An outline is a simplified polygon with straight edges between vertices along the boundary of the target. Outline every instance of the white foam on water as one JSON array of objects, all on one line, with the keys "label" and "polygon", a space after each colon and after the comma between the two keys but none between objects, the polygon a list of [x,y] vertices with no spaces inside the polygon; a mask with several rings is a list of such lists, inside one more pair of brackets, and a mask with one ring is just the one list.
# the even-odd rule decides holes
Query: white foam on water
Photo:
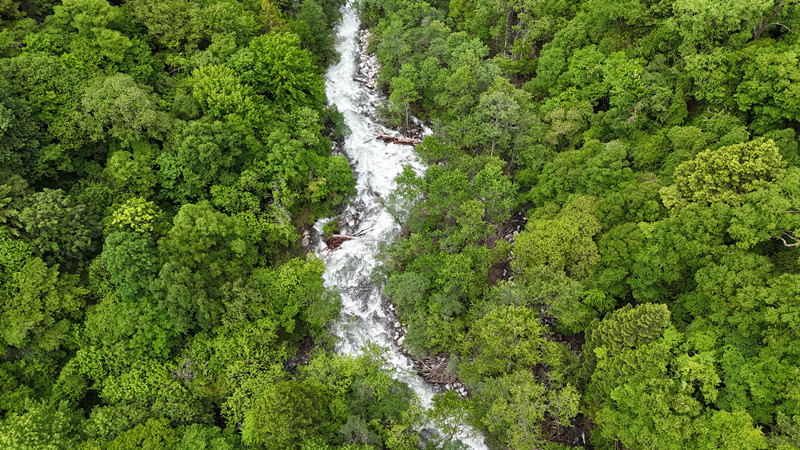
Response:
[{"label": "white foam on water", "polygon": [[[397,236],[401,227],[380,201],[389,197],[396,187],[395,179],[408,164],[421,174],[424,168],[411,146],[388,144],[374,138],[382,127],[360,111],[369,110],[371,105],[379,101],[378,94],[355,81],[360,22],[351,4],[341,8],[342,18],[336,29],[336,48],[341,57],[338,63],[330,67],[325,77],[327,97],[342,113],[351,132],[344,144],[344,152],[354,166],[357,179],[357,197],[344,213],[344,218],[356,214],[359,219],[357,229],[350,231],[375,240],[355,239],[346,241],[335,251],[329,252],[321,238],[323,225],[329,219],[321,219],[315,225],[314,252],[326,262],[326,270],[323,276],[326,287],[339,289],[342,297],[342,314],[334,329],[339,339],[336,349],[341,354],[358,355],[369,342],[388,349],[387,353],[395,378],[408,384],[419,397],[426,408],[431,406],[435,389],[416,375],[411,360],[399,351],[394,344],[392,334],[392,320],[384,310],[380,292],[371,282],[371,273],[377,264],[378,240],[391,240]],[[457,437],[472,449],[486,449],[482,436],[465,425],[464,432]]]}]

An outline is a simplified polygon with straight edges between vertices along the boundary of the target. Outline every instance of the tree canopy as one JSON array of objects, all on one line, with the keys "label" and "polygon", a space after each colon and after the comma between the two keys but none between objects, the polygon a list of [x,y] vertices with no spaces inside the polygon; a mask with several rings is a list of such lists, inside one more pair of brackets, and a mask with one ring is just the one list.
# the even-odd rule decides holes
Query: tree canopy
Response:
[{"label": "tree canopy", "polygon": [[[303,249],[301,236],[319,219],[335,217],[357,192],[349,160],[338,152],[347,132],[342,113],[327,103],[323,73],[337,58],[332,31],[344,2],[340,0],[0,0],[0,448],[350,449],[463,448],[456,435],[470,423],[492,449],[620,448],[787,449],[800,447],[800,140],[799,3],[795,0],[534,0],[358,0],[354,5],[369,33],[364,50],[379,61],[374,119],[407,135],[426,130],[415,150],[426,168],[404,168],[394,194],[379,200],[403,227],[398,237],[380,248],[381,265],[371,274],[406,331],[399,345],[441,388],[430,409],[395,377],[384,349],[369,347],[359,356],[337,356],[332,322],[339,317],[340,297],[322,281],[326,263]],[[442,435],[424,430],[434,422]]]}]

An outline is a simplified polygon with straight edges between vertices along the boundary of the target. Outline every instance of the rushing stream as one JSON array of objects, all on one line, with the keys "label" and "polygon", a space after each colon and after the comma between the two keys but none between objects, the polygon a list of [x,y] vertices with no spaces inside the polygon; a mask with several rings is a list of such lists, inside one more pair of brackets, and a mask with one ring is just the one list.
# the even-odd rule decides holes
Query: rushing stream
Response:
[{"label": "rushing stream", "polygon": [[[321,237],[325,220],[317,221],[313,235],[313,245],[318,256],[324,259],[327,267],[324,276],[326,286],[340,289],[342,298],[342,314],[334,329],[340,339],[336,350],[343,354],[358,354],[365,345],[370,342],[388,349],[388,357],[395,370],[395,377],[409,385],[427,407],[431,404],[434,388],[415,374],[411,360],[398,350],[392,338],[392,319],[383,308],[381,293],[371,282],[371,273],[377,264],[378,242],[391,240],[400,232],[400,226],[383,206],[381,200],[388,198],[396,187],[395,178],[407,164],[419,171],[425,169],[415,155],[413,147],[384,143],[373,138],[382,128],[370,118],[371,107],[379,101],[377,93],[355,81],[360,21],[350,3],[342,8],[342,19],[336,30],[336,48],[341,56],[340,62],[329,68],[325,78],[327,97],[344,115],[345,121],[351,132],[345,143],[343,150],[353,165],[357,179],[357,197],[342,215],[350,222],[349,233],[362,235],[365,239],[348,240],[335,250],[329,253]],[[472,448],[485,449],[482,437],[459,436],[462,441]]]}]

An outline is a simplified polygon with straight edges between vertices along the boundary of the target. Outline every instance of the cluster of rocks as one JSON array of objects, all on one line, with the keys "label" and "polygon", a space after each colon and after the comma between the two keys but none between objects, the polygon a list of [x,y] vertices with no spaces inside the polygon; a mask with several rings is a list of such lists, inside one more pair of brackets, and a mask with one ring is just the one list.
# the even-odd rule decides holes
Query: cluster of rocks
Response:
[{"label": "cluster of rocks", "polygon": [[305,253],[307,253],[312,250],[311,249],[311,234],[310,229],[309,227],[305,227],[300,242],[301,247],[304,249]]},{"label": "cluster of rocks", "polygon": [[403,349],[403,343],[405,339],[406,331],[405,327],[400,323],[399,318],[394,306],[391,302],[387,301],[384,304],[384,308],[389,315],[392,322],[391,324],[392,332],[392,337],[395,344],[404,354],[406,353]]},{"label": "cluster of rocks", "polygon": [[[512,244],[514,243],[517,236],[524,228],[528,220],[527,216],[523,213],[517,213],[510,222],[514,224],[512,230],[503,236],[505,240]],[[502,278],[505,280],[513,280],[513,272],[511,269],[509,264],[506,264],[503,269]],[[513,249],[510,253],[509,263],[514,256]]]},{"label": "cluster of rocks", "polygon": [[503,238],[509,242],[513,244],[516,237],[522,230],[525,226],[528,220],[527,216],[523,213],[515,213],[514,217],[512,217],[510,222],[513,227],[510,231],[505,234]]},{"label": "cluster of rocks", "polygon": [[391,302],[387,301],[384,305],[391,318],[392,322],[391,326],[393,340],[398,350],[409,358],[413,363],[418,375],[427,382],[430,383],[440,392],[451,390],[455,392],[462,397],[468,396],[470,392],[469,388],[454,374],[448,374],[447,369],[449,358],[445,355],[441,354],[422,358],[418,358],[408,352],[403,346],[407,332],[404,326],[400,323],[399,318],[394,306]]},{"label": "cluster of rocks", "polygon": [[461,398],[465,397],[469,394],[469,390],[463,383],[459,381],[460,382],[446,384],[443,388],[445,390],[452,390],[456,392]]},{"label": "cluster of rocks", "polygon": [[357,59],[357,72],[354,80],[364,85],[370,89],[374,90],[376,89],[378,74],[380,67],[376,54],[371,54],[367,51],[368,41],[370,37],[369,29],[361,29],[358,36],[359,40]]}]

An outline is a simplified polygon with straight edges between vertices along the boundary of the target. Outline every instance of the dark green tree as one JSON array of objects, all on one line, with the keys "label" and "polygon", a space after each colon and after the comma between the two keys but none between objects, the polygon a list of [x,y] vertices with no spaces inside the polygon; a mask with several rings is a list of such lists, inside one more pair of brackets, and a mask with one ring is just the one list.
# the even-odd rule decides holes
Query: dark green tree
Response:
[{"label": "dark green tree", "polygon": [[33,252],[51,264],[61,263],[74,264],[79,261],[89,259],[90,254],[98,248],[97,242],[99,231],[95,222],[86,205],[77,204],[60,189],[45,189],[30,196],[30,204],[24,208],[19,216],[21,223],[25,225],[25,230],[30,240]]}]

